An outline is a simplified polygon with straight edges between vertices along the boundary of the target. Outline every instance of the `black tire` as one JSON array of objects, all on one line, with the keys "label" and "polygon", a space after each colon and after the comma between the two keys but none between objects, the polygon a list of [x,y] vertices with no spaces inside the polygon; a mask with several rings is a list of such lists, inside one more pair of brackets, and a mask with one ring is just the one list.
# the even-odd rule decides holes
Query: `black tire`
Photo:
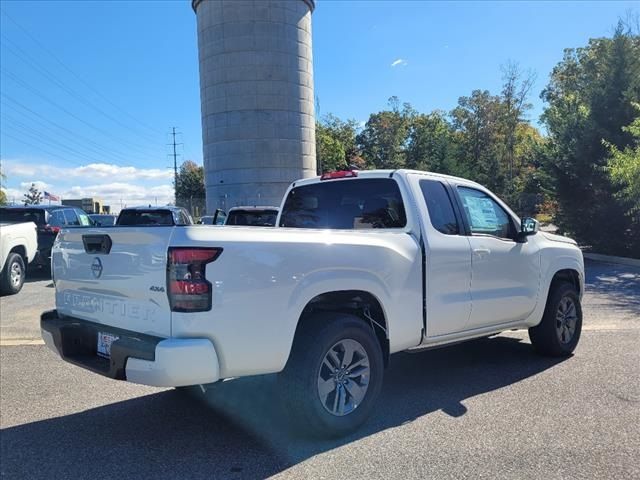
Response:
[{"label": "black tire", "polygon": [[[559,282],[552,284],[542,320],[536,327],[529,328],[529,336],[532,344],[537,352],[543,355],[559,357],[572,355],[580,339],[582,323],[582,310],[578,293],[572,284],[565,282]],[[572,316],[562,313],[563,305],[571,304],[575,310],[575,322],[569,318]],[[574,328],[569,327],[573,324]]]},{"label": "black tire", "polygon": [[[0,280],[0,292],[5,295],[10,295],[17,294],[21,289],[24,283],[26,274],[24,261],[20,254],[14,253],[10,253],[8,256],[4,266]],[[18,275],[17,279],[14,275]]]},{"label": "black tire", "polygon": [[[332,437],[343,436],[355,430],[367,420],[373,409],[383,383],[384,363],[382,350],[371,325],[356,316],[340,313],[322,313],[306,319],[302,331],[297,332],[290,357],[284,370],[279,376],[280,388],[285,394],[286,413],[296,430],[309,436]],[[345,345],[358,346],[362,348],[352,355],[352,366],[364,358],[358,352],[365,351],[368,362],[368,375],[357,376],[363,367],[354,365],[354,371],[345,370],[346,376],[338,377],[338,373],[330,373],[324,361],[330,350],[338,356],[332,357],[343,363],[346,357],[345,350],[339,350]],[[326,395],[324,405],[319,390],[319,382],[328,375],[336,385],[334,393]],[[344,410],[353,409],[348,413],[340,415],[330,413],[327,408],[336,408],[334,402],[340,389],[343,403],[351,402],[351,405],[344,405]],[[350,392],[361,392],[362,384],[366,384],[364,396],[358,403]],[[344,355],[340,359],[340,351]]]}]

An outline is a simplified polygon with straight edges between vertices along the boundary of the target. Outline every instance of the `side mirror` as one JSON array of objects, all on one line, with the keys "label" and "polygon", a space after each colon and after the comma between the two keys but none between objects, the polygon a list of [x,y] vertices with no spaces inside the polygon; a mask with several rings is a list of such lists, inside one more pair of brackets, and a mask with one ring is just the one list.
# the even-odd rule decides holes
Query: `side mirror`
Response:
[{"label": "side mirror", "polygon": [[530,217],[526,217],[521,220],[521,225],[520,229],[519,236],[523,241],[527,236],[534,235],[539,231],[539,222],[535,219]]}]

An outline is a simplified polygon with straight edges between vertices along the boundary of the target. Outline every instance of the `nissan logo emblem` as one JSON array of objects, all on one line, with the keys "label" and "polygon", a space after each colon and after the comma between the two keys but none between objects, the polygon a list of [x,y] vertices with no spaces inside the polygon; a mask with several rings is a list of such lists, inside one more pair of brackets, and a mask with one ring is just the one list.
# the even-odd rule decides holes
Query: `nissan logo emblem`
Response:
[{"label": "nissan logo emblem", "polygon": [[100,259],[101,258],[96,257],[93,262],[91,266],[91,270],[93,274],[94,278],[98,279],[102,275],[103,267],[102,263]]}]

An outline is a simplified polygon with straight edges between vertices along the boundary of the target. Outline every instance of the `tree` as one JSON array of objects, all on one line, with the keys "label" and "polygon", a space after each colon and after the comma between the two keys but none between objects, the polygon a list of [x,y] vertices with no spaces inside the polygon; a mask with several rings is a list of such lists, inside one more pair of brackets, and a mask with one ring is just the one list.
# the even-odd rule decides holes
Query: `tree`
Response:
[{"label": "tree", "polygon": [[335,137],[333,132],[321,123],[319,121],[316,126],[316,152],[318,168],[318,173],[323,173],[329,171],[343,170],[348,166],[346,162],[345,150],[341,142]]},{"label": "tree", "polygon": [[631,33],[619,22],[612,38],[591,39],[586,47],[566,50],[562,61],[553,69],[549,84],[541,95],[547,104],[542,118],[547,127],[549,135],[548,169],[553,178],[559,206],[556,221],[562,229],[572,235],[581,243],[590,245],[599,252],[624,255],[631,253],[634,242],[631,217],[627,213],[628,208],[618,196],[611,194],[617,189],[606,169],[612,148],[622,151],[633,145],[633,137],[630,131],[622,128],[632,123],[637,114],[631,102],[640,102],[640,37]]},{"label": "tree", "polygon": [[411,169],[426,170],[440,173],[458,175],[464,174],[456,163],[455,153],[456,149],[456,141],[453,128],[447,119],[445,112],[435,111],[429,114],[419,114],[414,117],[410,129],[407,150],[406,166]]},{"label": "tree", "polygon": [[614,195],[627,206],[626,214],[631,220],[631,236],[632,240],[631,249],[632,254],[640,259],[640,104],[635,103],[634,105],[639,114],[629,126],[623,127],[623,131],[630,133],[633,138],[632,143],[622,150],[607,142],[604,144],[609,148],[610,156],[606,169],[612,182],[618,188]]},{"label": "tree", "polygon": [[204,168],[192,161],[188,160],[183,162],[178,173],[177,182],[175,186],[176,205],[184,207],[189,209],[192,215],[200,216],[204,213],[205,201],[205,197]]},{"label": "tree", "polygon": [[[0,206],[3,206],[7,204],[7,197],[5,191],[0,188]],[[6,178],[6,176],[2,171],[0,167],[0,169],[0,186]]]},{"label": "tree", "polygon": [[415,112],[409,104],[405,103],[401,110],[398,97],[390,97],[389,102],[391,110],[382,111],[371,115],[362,132],[356,137],[357,143],[367,164],[371,168],[402,168],[406,166],[406,152],[410,127]]},{"label": "tree", "polygon": [[454,128],[458,134],[458,163],[461,170],[466,171],[468,176],[498,193],[503,193],[505,176],[499,160],[501,154],[500,147],[503,143],[499,126],[502,105],[500,97],[491,95],[489,91],[474,90],[470,97],[460,97],[458,105],[451,113]]},{"label": "tree", "polygon": [[513,194],[514,186],[514,179],[519,173],[518,169],[522,165],[516,165],[516,156],[517,134],[519,128],[525,121],[524,114],[533,107],[527,100],[535,79],[535,74],[531,72],[523,73],[517,63],[509,62],[502,67],[503,75],[503,86],[501,94],[502,111],[501,128],[503,132],[505,145],[504,152],[505,167],[508,173],[507,191]]},{"label": "tree", "polygon": [[39,205],[42,201],[42,194],[37,188],[33,182],[31,186],[26,194],[24,194],[24,200],[23,198],[24,205]]}]

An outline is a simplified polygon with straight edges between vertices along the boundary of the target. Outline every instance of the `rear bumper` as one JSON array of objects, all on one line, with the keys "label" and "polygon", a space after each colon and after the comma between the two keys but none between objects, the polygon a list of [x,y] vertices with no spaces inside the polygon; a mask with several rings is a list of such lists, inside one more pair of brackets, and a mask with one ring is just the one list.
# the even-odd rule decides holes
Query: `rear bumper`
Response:
[{"label": "rear bumper", "polygon": [[[107,377],[151,386],[166,387],[184,386],[211,383],[220,379],[218,358],[214,347],[210,340],[201,338],[179,339],[166,339],[112,327],[70,317],[60,317],[55,309],[41,314],[41,333],[46,345],[61,356],[64,360]],[[98,332],[110,333],[119,337],[111,346],[111,357],[107,359],[96,355]]]}]

